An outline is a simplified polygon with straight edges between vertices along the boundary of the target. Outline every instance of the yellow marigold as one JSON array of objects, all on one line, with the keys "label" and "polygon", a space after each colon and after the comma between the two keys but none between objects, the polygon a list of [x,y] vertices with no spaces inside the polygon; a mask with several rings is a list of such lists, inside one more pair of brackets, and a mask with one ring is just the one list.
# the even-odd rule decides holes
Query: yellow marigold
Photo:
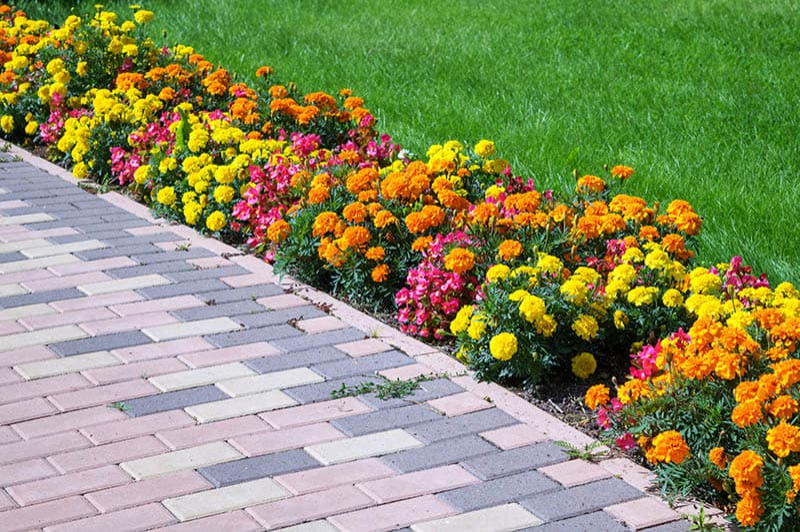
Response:
[{"label": "yellow marigold", "polygon": [[342,214],[345,219],[349,222],[359,224],[363,222],[367,214],[366,206],[360,202],[353,202],[344,207]]},{"label": "yellow marigold", "polygon": [[582,313],[572,324],[572,330],[581,338],[586,341],[590,341],[597,336],[599,329],[598,324],[594,317]]},{"label": "yellow marigold", "polygon": [[147,10],[139,9],[134,14],[134,18],[137,23],[141,24],[145,24],[153,20],[155,16],[154,12]]},{"label": "yellow marigold", "polygon": [[646,382],[638,379],[629,379],[622,385],[617,388],[617,397],[623,405],[629,404],[643,397],[648,397],[652,394]]},{"label": "yellow marigold", "polygon": [[211,231],[215,232],[220,230],[226,226],[227,222],[225,216],[222,212],[217,210],[212,213],[209,216],[206,221],[206,227]]},{"label": "yellow marigold", "polygon": [[6,133],[11,133],[14,128],[14,120],[13,116],[9,115],[3,115],[0,119],[0,128]]},{"label": "yellow marigold", "polygon": [[710,450],[708,455],[709,461],[715,465],[719,468],[724,470],[726,468],[728,459],[726,455],[723,447],[715,447]]},{"label": "yellow marigold", "polygon": [[766,440],[768,443],[768,447],[774,454],[780,458],[785,458],[792,452],[796,452],[800,451],[800,428],[792,425],[782,420],[778,425],[768,430],[766,436]]},{"label": "yellow marigold", "polygon": [[485,139],[480,141],[475,145],[474,150],[477,155],[482,158],[486,158],[492,155],[495,151],[495,143],[491,141]]},{"label": "yellow marigold", "polygon": [[748,399],[736,406],[733,410],[731,416],[732,421],[738,426],[742,428],[752,425],[762,420],[763,415],[761,402],[757,399]]},{"label": "yellow marigold", "polygon": [[518,347],[517,337],[511,333],[504,332],[496,335],[490,340],[490,352],[495,359],[503,361],[510,360],[517,351]]},{"label": "yellow marigold", "polygon": [[157,201],[163,205],[170,206],[174,204],[177,200],[177,196],[173,187],[165,187],[158,191],[157,196]]},{"label": "yellow marigold", "polygon": [[445,256],[444,265],[447,270],[460,274],[470,271],[475,266],[475,255],[471,251],[461,248],[454,248]]},{"label": "yellow marigold", "polygon": [[680,307],[683,303],[683,297],[679,290],[673,289],[669,289],[662,295],[662,302],[665,306],[669,308],[673,308]]},{"label": "yellow marigold", "polygon": [[756,493],[748,493],[737,503],[736,510],[736,517],[740,524],[747,527],[756,525],[760,520],[760,518],[764,511],[764,508],[760,496]]},{"label": "yellow marigold", "polygon": [[769,414],[776,418],[783,419],[788,419],[792,417],[800,411],[800,405],[796,399],[789,395],[780,395],[773,400],[766,408]]},{"label": "yellow marigold", "polygon": [[574,192],[587,194],[590,193],[601,193],[605,188],[605,181],[597,176],[591,175],[585,175],[578,179]]},{"label": "yellow marigold", "polygon": [[329,233],[333,233],[339,221],[338,215],[335,212],[325,211],[317,215],[312,226],[312,235],[316,237],[325,235]]},{"label": "yellow marigold", "polygon": [[487,282],[493,282],[499,279],[505,279],[509,276],[511,271],[509,267],[503,264],[497,264],[488,269],[486,276]]},{"label": "yellow marigold", "polygon": [[656,302],[659,290],[657,287],[652,287],[638,286],[628,291],[627,298],[628,302],[638,307],[655,303]]},{"label": "yellow marigold", "polygon": [[145,183],[149,175],[150,169],[150,165],[142,165],[137,168],[134,172],[134,179],[136,183],[140,185]]},{"label": "yellow marigold", "polygon": [[614,323],[616,329],[620,330],[624,330],[629,320],[626,314],[621,310],[616,310],[613,315],[613,319]]},{"label": "yellow marigold", "polygon": [[533,323],[545,316],[546,308],[545,302],[537,296],[528,294],[523,297],[520,303],[519,310],[520,315],[524,317],[528,322]]},{"label": "yellow marigold", "polygon": [[38,131],[39,125],[37,121],[33,120],[27,123],[25,129],[25,133],[28,135],[33,135]]},{"label": "yellow marigold", "polygon": [[690,449],[679,432],[670,430],[661,433],[654,437],[652,441],[653,450],[651,455],[655,462],[662,462],[680,464],[690,455]]},{"label": "yellow marigold", "polygon": [[535,322],[536,331],[540,334],[547,338],[551,337],[557,329],[557,323],[554,317],[549,314],[545,314]]},{"label": "yellow marigold", "polygon": [[373,281],[377,283],[381,283],[385,281],[388,277],[390,270],[389,266],[385,264],[381,264],[374,267],[371,273],[371,277]]},{"label": "yellow marigold", "polygon": [[577,279],[573,276],[562,284],[559,290],[564,299],[572,303],[577,306],[582,306],[586,304],[588,300],[588,288],[581,280]]},{"label": "yellow marigold", "polygon": [[231,187],[227,185],[220,185],[215,188],[213,194],[214,198],[217,202],[225,204],[231,202],[233,199],[235,194],[235,190]]},{"label": "yellow marigold", "polygon": [[631,177],[634,172],[633,168],[623,165],[615,165],[611,170],[611,175],[622,180],[626,180]]},{"label": "yellow marigold", "polygon": [[196,224],[202,211],[202,207],[199,203],[195,201],[191,201],[184,204],[183,210],[183,214],[185,219],[188,224],[192,226]]},{"label": "yellow marigold", "polygon": [[379,246],[369,248],[365,254],[365,256],[368,260],[381,261],[385,258],[385,248]]},{"label": "yellow marigold", "polygon": [[610,400],[610,391],[608,387],[602,384],[598,384],[589,388],[586,393],[584,398],[584,402],[589,409],[594,410],[600,406],[608,404]]},{"label": "yellow marigold", "polygon": [[470,305],[465,305],[460,308],[455,317],[450,324],[450,332],[455,335],[467,330],[474,307]]},{"label": "yellow marigold", "polygon": [[481,313],[474,313],[471,318],[469,326],[467,330],[469,337],[475,340],[479,340],[483,335],[486,329],[485,316]]},{"label": "yellow marigold", "polygon": [[579,379],[585,379],[594,373],[597,367],[597,363],[595,358],[591,353],[583,352],[571,359],[571,370]]},{"label": "yellow marigold", "polygon": [[563,266],[563,262],[559,259],[553,256],[545,254],[542,254],[539,259],[536,266],[541,271],[552,274],[558,274],[562,272]]},{"label": "yellow marigold", "polygon": [[521,243],[515,240],[508,239],[503,241],[500,245],[498,249],[498,256],[504,261],[509,261],[515,258],[520,255],[523,251],[523,247]]}]

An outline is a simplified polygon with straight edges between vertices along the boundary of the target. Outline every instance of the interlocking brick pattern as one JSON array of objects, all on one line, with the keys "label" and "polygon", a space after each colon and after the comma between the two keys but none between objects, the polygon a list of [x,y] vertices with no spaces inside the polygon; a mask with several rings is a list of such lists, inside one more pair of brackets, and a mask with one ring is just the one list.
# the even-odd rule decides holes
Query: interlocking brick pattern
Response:
[{"label": "interlocking brick pattern", "polygon": [[[116,194],[98,198],[25,162],[6,160],[0,164],[0,526],[4,530],[217,530],[256,530],[282,528],[299,531],[464,530],[627,530],[672,524],[676,530],[689,528],[672,509],[595,464],[574,460],[552,442],[560,436],[533,421],[540,413],[523,416],[464,388],[459,368],[448,378],[442,371],[460,367],[406,338],[372,338],[352,309],[332,316],[303,289],[286,293],[262,262],[163,221],[138,217],[142,210]],[[406,398],[385,399],[369,394],[335,398],[331,392],[369,382],[420,377],[434,375]]]}]

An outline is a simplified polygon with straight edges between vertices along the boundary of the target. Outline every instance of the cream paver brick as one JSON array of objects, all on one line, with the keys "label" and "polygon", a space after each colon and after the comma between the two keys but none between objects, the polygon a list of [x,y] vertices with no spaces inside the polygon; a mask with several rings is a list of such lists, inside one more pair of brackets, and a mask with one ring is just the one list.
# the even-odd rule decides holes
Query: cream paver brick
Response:
[{"label": "cream paver brick", "polygon": [[533,426],[528,424],[518,424],[479,433],[479,435],[491,443],[504,450],[520,447],[543,441],[547,439],[547,435],[537,429]]},{"label": "cream paver brick", "polygon": [[289,388],[304,385],[324,382],[325,378],[308,368],[296,368],[287,370],[221,381],[217,381],[216,386],[229,395],[236,397],[269,391]]},{"label": "cream paver brick", "polygon": [[392,347],[379,339],[371,338],[366,339],[334,345],[334,347],[346,353],[352,357],[357,357],[366,356],[383,352],[390,351]]},{"label": "cream paver brick", "polygon": [[680,519],[680,514],[669,508],[666,503],[653,497],[645,497],[638,499],[606,507],[604,510],[617,520],[622,522],[634,530],[640,530]]},{"label": "cream paver brick", "polygon": [[75,325],[67,325],[65,326],[14,334],[5,336],[0,343],[0,351],[9,351],[25,347],[37,345],[43,345],[84,338],[90,335]]},{"label": "cream paver brick", "polygon": [[244,327],[227,317],[220,317],[201,320],[158,326],[143,328],[142,332],[157,342],[165,341],[192,336],[202,336],[239,330]]},{"label": "cream paver brick", "polygon": [[37,304],[27,305],[0,310],[0,321],[13,320],[28,317],[56,313],[55,309],[48,305],[43,303],[39,303]]},{"label": "cream paver brick", "polygon": [[22,240],[0,244],[0,253],[8,253],[30,249],[45,246],[52,246],[53,244],[46,240],[41,238]]},{"label": "cream paver brick", "polygon": [[285,498],[292,495],[269,477],[257,480],[169,499],[163,501],[164,506],[181,521],[186,521],[220,513],[236,510]]},{"label": "cream paver brick", "polygon": [[52,221],[56,220],[51,215],[44,213],[31,213],[33,214],[28,214],[13,216],[8,216],[0,217],[0,226],[17,225],[42,222]]},{"label": "cream paver brick", "polygon": [[576,459],[540,468],[539,471],[568,488],[612,477],[610,473],[601,467],[585,460]]},{"label": "cream paver brick", "polygon": [[295,326],[301,330],[309,334],[313,334],[332,331],[347,327],[347,324],[333,316],[322,316],[322,317],[300,320],[295,323]]},{"label": "cream paver brick", "polygon": [[428,401],[427,404],[448,417],[453,417],[494,407],[493,404],[469,392],[464,392]]},{"label": "cream paver brick", "polygon": [[170,280],[158,274],[145,275],[95,283],[90,283],[83,285],[79,285],[77,288],[90,296],[138,289],[162,285],[170,284]]},{"label": "cream paver brick", "polygon": [[415,532],[483,532],[489,530],[496,532],[512,532],[521,529],[540,525],[542,521],[519,505],[514,503],[493,507],[417,524],[411,526],[411,530]]},{"label": "cream paver brick", "polygon": [[108,245],[98,240],[85,240],[66,244],[37,247],[20,251],[22,254],[32,259],[56,255],[106,248]]},{"label": "cream paver brick", "polygon": [[116,305],[109,307],[112,311],[120,316],[126,317],[158,311],[174,311],[198,307],[206,305],[203,301],[196,297],[191,295],[186,295],[145,301],[141,302]]},{"label": "cream paver brick", "polygon": [[245,377],[257,375],[256,373],[241,363],[235,362],[216,366],[212,366],[200,369],[193,369],[150,378],[148,380],[155,386],[164,392],[178,390],[215,383],[229,379],[235,379],[239,377]]},{"label": "cream paver brick", "polygon": [[280,295],[270,296],[256,299],[256,302],[269,310],[280,310],[306,305],[310,302],[294,294],[282,294]]},{"label": "cream paver brick", "polygon": [[107,351],[99,351],[85,354],[20,364],[14,367],[17,372],[27,380],[38,379],[58,375],[83,371],[91,369],[113,366],[123,364],[120,360]]},{"label": "cream paver brick", "polygon": [[225,442],[215,442],[199,446],[154,456],[121,463],[120,467],[136,480],[153,477],[188,469],[197,469],[202,467],[235,460],[243,458],[242,454]]},{"label": "cream paver brick", "polygon": [[14,261],[0,264],[0,273],[5,274],[26,271],[35,270],[52,266],[59,265],[77,263],[81,260],[70,254],[63,255],[56,255],[39,258]]},{"label": "cream paver brick", "polygon": [[329,465],[351,461],[364,458],[380,456],[413,448],[423,447],[425,445],[402,429],[394,429],[389,431],[379,432],[357,437],[304,447],[306,451],[324,465]]},{"label": "cream paver brick", "polygon": [[266,392],[196,405],[183,409],[200,423],[209,422],[279,409],[297,405],[296,401],[282,392],[277,390]]},{"label": "cream paver brick", "polygon": [[28,293],[28,290],[22,286],[18,284],[7,284],[5,285],[0,285],[0,298],[5,297],[20,295]]}]

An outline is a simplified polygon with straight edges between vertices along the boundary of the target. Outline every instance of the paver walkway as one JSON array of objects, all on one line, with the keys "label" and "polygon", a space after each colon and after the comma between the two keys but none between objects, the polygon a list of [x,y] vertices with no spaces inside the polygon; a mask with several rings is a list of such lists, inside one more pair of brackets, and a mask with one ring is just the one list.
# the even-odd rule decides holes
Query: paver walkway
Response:
[{"label": "paver walkway", "polygon": [[[626,460],[616,459],[594,464],[570,458],[553,440],[568,440],[580,446],[591,440],[497,386],[476,383],[451,359],[309,289],[285,293],[266,264],[180,227],[139,217],[142,208],[115,194],[100,198],[27,163],[8,160],[0,165],[0,508],[0,530],[144,530],[166,527],[170,530],[252,530],[289,528],[298,531],[454,530],[612,531],[644,528],[656,532],[688,529],[688,523],[661,501],[643,494],[647,474]],[[410,397],[382,400],[371,393],[335,399],[331,392],[347,385],[381,381],[377,374],[396,380],[437,373]]]}]

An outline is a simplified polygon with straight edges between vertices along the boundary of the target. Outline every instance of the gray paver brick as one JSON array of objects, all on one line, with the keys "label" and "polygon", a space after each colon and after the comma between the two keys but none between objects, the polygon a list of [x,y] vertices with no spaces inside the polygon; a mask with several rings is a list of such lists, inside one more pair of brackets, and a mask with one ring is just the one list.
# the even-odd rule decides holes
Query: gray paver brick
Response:
[{"label": "gray paver brick", "polygon": [[135,219],[127,220],[123,221],[101,222],[90,224],[77,225],[76,228],[81,230],[85,233],[89,234],[111,230],[119,230],[150,225],[149,221],[137,218]]},{"label": "gray paver brick", "polygon": [[270,311],[265,311],[265,307],[261,306],[262,312],[246,315],[231,315],[231,318],[245,326],[253,328],[286,323],[292,320],[298,320],[307,319],[325,316],[327,314],[316,307],[309,305],[286,309]]},{"label": "gray paver brick", "polygon": [[[563,520],[543,524],[539,526],[525,529],[521,532],[626,532],[629,530],[604,512],[600,511]],[[648,529],[648,532],[654,531],[656,529]]]},{"label": "gray paver brick", "polygon": [[425,442],[435,442],[461,435],[486,431],[518,423],[515,418],[497,408],[491,408],[454,417],[426,423],[407,429],[412,435]]},{"label": "gray paver brick", "polygon": [[459,462],[465,459],[497,451],[497,448],[485,440],[475,435],[462,437],[427,445],[423,447],[408,450],[386,456],[382,459],[400,472],[411,472]]},{"label": "gray paver brick", "polygon": [[237,288],[233,288],[223,283],[225,288],[218,291],[208,294],[208,297],[215,299],[218,303],[226,303],[235,301],[250,300],[257,298],[274,295],[279,295],[284,293],[283,289],[274,284],[268,283],[253,286]]},{"label": "gray paver brick", "polygon": [[194,269],[191,271],[173,272],[164,276],[175,282],[183,282],[198,279],[213,278],[218,279],[222,277],[246,274],[250,272],[238,266],[231,266],[229,267],[201,269]]},{"label": "gray paver brick", "polygon": [[101,231],[92,231],[91,235],[87,235],[86,238],[90,237],[97,240],[106,241],[106,239],[113,239],[120,238],[126,235],[129,235],[129,233],[125,232],[121,229],[105,229]]},{"label": "gray paver brick", "polygon": [[204,248],[191,248],[187,251],[176,251],[156,253],[144,255],[136,255],[130,257],[141,264],[155,264],[160,262],[179,261],[183,261],[191,259],[215,256],[213,252]]},{"label": "gray paver brick", "polygon": [[193,269],[192,265],[184,261],[176,261],[174,262],[167,262],[149,265],[131,266],[112,270],[106,273],[116,278],[126,278],[152,274],[162,274],[175,271],[185,271]]},{"label": "gray paver brick", "polygon": [[496,479],[438,494],[440,499],[454,507],[465,512],[494,506],[505,503],[518,501],[536,495],[557,491],[561,486],[537,471],[530,471]]},{"label": "gray paver brick", "polygon": [[67,288],[63,289],[53,290],[0,298],[0,308],[10,308],[41,303],[46,303],[68,299],[79,298],[86,295],[76,288]]},{"label": "gray paver brick", "polygon": [[[263,357],[244,361],[244,364],[259,373],[269,373],[282,370],[308,366],[313,363],[328,360],[344,359],[347,355],[342,352],[329,346],[321,346],[317,348],[306,349],[285,354]],[[299,390],[305,387],[299,387],[294,390]],[[271,342],[274,346],[277,342]]]},{"label": "gray paver brick", "polygon": [[225,304],[218,304],[175,311],[171,314],[184,321],[194,321],[204,319],[219,317],[232,317],[237,322],[241,321],[234,314],[242,314],[250,312],[264,312],[264,307],[253,301],[242,301],[238,302]]},{"label": "gray paver brick", "polygon": [[[157,243],[178,240],[182,238],[172,233],[158,233],[149,235],[135,236],[121,230],[113,236],[102,239],[109,246],[117,248],[130,246]],[[100,240],[95,236],[93,237]]]},{"label": "gray paver brick", "polygon": [[374,393],[367,394],[360,396],[360,400],[374,409],[381,409],[394,408],[408,404],[409,401],[422,402],[454,394],[463,392],[463,389],[448,379],[434,379],[436,380],[426,381],[419,383],[420,387],[410,395],[403,398],[381,399],[377,397]]},{"label": "gray paver brick", "polygon": [[203,279],[198,281],[193,281],[143,288],[136,291],[150,299],[156,299],[182,295],[197,295],[203,301],[214,299],[206,294],[218,289],[226,284],[216,279]]},{"label": "gray paver brick", "polygon": [[643,497],[642,492],[617,478],[612,478],[574,487],[554,493],[538,495],[529,499],[521,500],[521,505],[545,521],[554,521],[592,512],[608,506]]},{"label": "gray paver brick", "polygon": [[210,335],[205,337],[208,342],[218,347],[227,347],[264,341],[270,341],[277,339],[302,336],[303,333],[295,328],[285,324],[261,328],[239,330],[233,332]]},{"label": "gray paver brick", "polygon": [[538,468],[569,460],[568,456],[564,449],[548,441],[493,454],[466,461],[462,465],[468,470],[482,480],[491,479]]},{"label": "gray paver brick", "polygon": [[297,449],[238,460],[201,468],[197,470],[216,487],[221,487],[272,476],[320,467],[322,465],[302,449]]},{"label": "gray paver brick", "polygon": [[314,384],[299,386],[282,390],[285,393],[302,404],[306,404],[333,399],[332,391],[341,389],[342,385],[349,386],[356,386],[368,382],[374,382],[376,379],[365,376],[343,378]]},{"label": "gray paver brick", "polygon": [[29,259],[30,258],[19,252],[9,252],[0,254],[0,263],[4,263],[11,262],[20,261]]},{"label": "gray paver brick", "polygon": [[162,250],[151,244],[137,244],[137,245],[118,247],[111,247],[99,249],[76,252],[73,254],[84,260],[94,260],[112,257],[125,256],[136,254],[161,252]]},{"label": "gray paver brick", "polygon": [[691,524],[688,520],[683,520],[675,521],[654,527],[650,528],[647,528],[645,532],[685,532],[690,530]]},{"label": "gray paver brick", "polygon": [[146,344],[153,341],[147,336],[139,331],[128,331],[124,332],[81,339],[52,344],[48,347],[61,356],[68,356],[105,350],[109,350]]},{"label": "gray paver brick", "polygon": [[181,409],[189,406],[221,400],[230,398],[218,388],[212,385],[208,385],[159,394],[132,400],[126,402],[127,409],[125,413],[132,417],[137,417],[170,410]]},{"label": "gray paver brick", "polygon": [[346,328],[338,330],[322,333],[307,335],[302,336],[304,337],[279,340],[272,343],[276,347],[285,351],[291,351],[308,349],[320,346],[338,344],[367,338],[364,332],[354,328]]},{"label": "gray paver brick", "polygon": [[334,420],[330,421],[335,427],[349,436],[358,436],[370,433],[405,427],[427,421],[440,418],[440,414],[425,406],[412,404],[398,408],[383,410]]},{"label": "gray paver brick", "polygon": [[355,358],[349,358],[339,361],[329,362],[313,365],[311,366],[313,370],[328,378],[340,378],[348,376],[371,374],[384,369],[407,365],[414,363],[414,359],[405,354],[398,351],[389,351],[373,355]]},{"label": "gray paver brick", "polygon": [[84,241],[87,239],[87,236],[79,233],[79,234],[64,235],[60,236],[50,237],[49,236],[47,240],[55,244],[67,244],[75,242]]}]

